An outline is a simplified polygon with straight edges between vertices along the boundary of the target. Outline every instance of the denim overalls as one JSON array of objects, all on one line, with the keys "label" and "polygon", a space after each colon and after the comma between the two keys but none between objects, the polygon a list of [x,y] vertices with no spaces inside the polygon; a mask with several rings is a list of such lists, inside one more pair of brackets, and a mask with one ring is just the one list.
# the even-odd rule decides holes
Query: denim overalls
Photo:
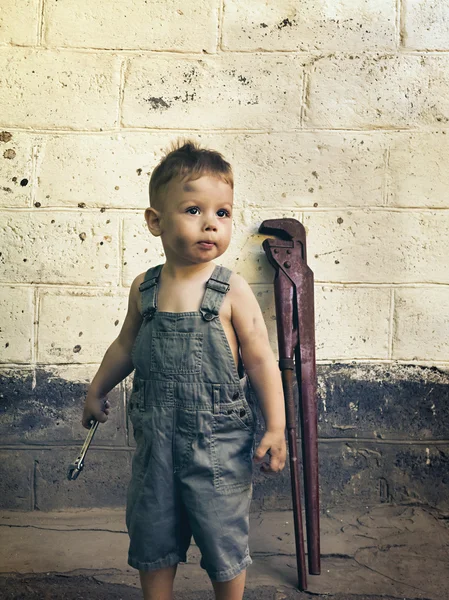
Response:
[{"label": "denim overalls", "polygon": [[248,546],[249,510],[252,493],[252,465],[256,420],[255,408],[246,398],[246,377],[241,379],[218,314],[229,287],[230,270],[217,265],[206,285],[205,293],[199,311],[179,313],[157,311],[157,287],[162,264],[147,271],[144,282],[140,285],[143,321],[132,350],[132,358],[135,368],[133,387],[128,409],[137,445],[132,464],[132,476],[128,491],[126,519],[130,540],[129,565],[144,572],[185,562],[192,533],[202,555],[201,565],[214,581],[226,581],[234,578],[251,563]]}]

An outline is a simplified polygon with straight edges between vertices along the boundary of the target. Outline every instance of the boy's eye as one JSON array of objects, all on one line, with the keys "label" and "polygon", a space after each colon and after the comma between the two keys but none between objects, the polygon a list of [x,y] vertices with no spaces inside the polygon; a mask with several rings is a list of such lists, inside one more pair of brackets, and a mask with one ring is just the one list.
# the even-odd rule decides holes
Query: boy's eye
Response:
[{"label": "boy's eye", "polygon": [[190,214],[194,215],[198,214],[199,210],[199,208],[197,207],[189,207],[186,212],[188,212]]},{"label": "boy's eye", "polygon": [[219,209],[221,210],[217,211],[217,215],[220,217],[223,217],[230,216],[230,212],[224,209]]}]

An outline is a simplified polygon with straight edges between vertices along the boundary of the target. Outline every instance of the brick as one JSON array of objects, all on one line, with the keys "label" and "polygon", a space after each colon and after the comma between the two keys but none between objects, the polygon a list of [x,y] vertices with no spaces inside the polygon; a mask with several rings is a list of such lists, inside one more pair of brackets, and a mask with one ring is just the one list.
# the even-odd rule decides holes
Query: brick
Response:
[{"label": "brick", "polygon": [[0,207],[21,208],[30,206],[31,202],[32,174],[32,151],[33,139],[27,134],[14,131],[4,131],[0,133]]},{"label": "brick", "polygon": [[125,317],[128,303],[128,292],[112,291],[100,294],[84,290],[71,290],[57,291],[47,290],[41,294],[40,300],[38,342],[38,362],[55,364],[60,363],[100,363],[105,352],[119,334]]},{"label": "brick", "polygon": [[[390,290],[358,287],[315,286],[314,302],[315,308],[315,339],[317,360],[375,359],[388,359],[388,342],[390,307]],[[267,327],[272,350],[278,356],[276,316],[274,293],[274,286],[252,285],[253,291],[259,303]]]},{"label": "brick", "polygon": [[449,289],[446,285],[439,287],[417,288],[400,288],[395,290],[393,353],[393,358],[403,360],[426,360],[447,361],[449,357],[448,349],[449,329]]},{"label": "brick", "polygon": [[29,45],[36,45],[38,37],[39,0],[14,0],[14,2],[3,2],[0,15],[0,44]]},{"label": "brick", "polygon": [[32,356],[33,322],[33,301],[32,290],[28,288],[9,286],[2,286],[0,289],[0,311],[2,315],[2,325],[0,329],[0,362],[10,362],[25,363],[30,361]]},{"label": "brick", "polygon": [[406,128],[445,125],[449,120],[449,55],[443,55],[401,55],[393,55],[333,56],[314,59],[311,64],[310,83],[306,96],[304,122],[306,126],[328,128],[331,122],[333,128],[377,128],[400,127]]},{"label": "brick", "polygon": [[252,51],[262,50],[277,51],[340,51],[343,47],[346,51],[377,50],[396,50],[395,14],[396,8],[395,0],[378,0],[326,3],[309,0],[281,0],[274,3],[262,3],[257,0],[250,0],[244,3],[239,0],[227,0],[225,4],[223,28],[223,43],[225,49]]},{"label": "brick", "polygon": [[445,440],[447,436],[447,413],[449,409],[449,375],[433,367],[399,364],[337,364],[317,365],[318,395],[318,429],[320,438],[362,438],[376,440]]},{"label": "brick", "polygon": [[120,59],[115,55],[58,51],[43,49],[14,48],[14,50],[0,49],[0,84],[3,108],[0,119],[2,127],[19,127],[89,129],[98,129],[104,127],[114,127],[117,123],[120,71]]},{"label": "brick", "polygon": [[43,207],[52,206],[76,206],[82,201],[88,207],[129,208],[146,208],[149,204],[148,186],[150,174],[161,158],[163,149],[168,146],[173,136],[147,133],[132,133],[127,132],[115,134],[47,136],[39,157],[37,169],[39,180],[37,199]]},{"label": "brick", "polygon": [[412,283],[416,282],[429,283],[447,283],[449,279],[446,256],[449,242],[449,216],[443,211],[419,211],[408,212],[401,210],[358,210],[306,213],[303,222],[306,228],[308,249],[308,263],[315,275],[315,281],[390,283]]},{"label": "brick", "polygon": [[340,442],[320,445],[320,481],[323,497],[327,498],[330,505],[347,505],[376,504],[380,502],[417,502],[443,508],[448,506],[447,495],[444,491],[448,474],[447,445],[432,445],[427,448],[423,445],[376,444],[371,442]]},{"label": "brick", "polygon": [[390,307],[390,290],[384,288],[360,287],[316,286],[315,295],[316,360],[383,359],[388,359],[388,342]]},{"label": "brick", "polygon": [[123,279],[124,285],[130,286],[135,277],[142,272],[146,272],[149,268],[165,262],[165,256],[160,238],[153,236],[149,231],[142,211],[128,216],[123,221]]},{"label": "brick", "polygon": [[[20,444],[47,444],[76,443],[81,447],[87,435],[87,430],[82,427],[81,422],[82,409],[88,387],[99,367],[92,365],[70,365],[58,367],[38,367],[33,375],[30,369],[5,368],[0,371],[0,381],[2,392],[0,419],[0,436],[2,443],[11,445]],[[95,442],[105,446],[123,446],[126,442],[126,434],[122,396],[119,385],[108,394],[111,410],[107,423],[100,426],[95,435]]]},{"label": "brick", "polygon": [[446,167],[449,156],[449,141],[446,131],[404,133],[406,132],[397,132],[391,136],[389,163],[390,183],[389,205],[404,207],[422,207],[445,208],[449,207],[449,173]]},{"label": "brick", "polygon": [[122,125],[131,127],[166,128],[169,122],[171,128],[226,129],[240,128],[249,129],[285,129],[299,126],[300,104],[303,75],[299,59],[293,55],[273,56],[264,54],[236,55],[227,53],[215,56],[205,56],[201,58],[186,58],[153,56],[138,57],[129,59],[124,95]]},{"label": "brick", "polygon": [[168,3],[150,0],[144,3],[135,3],[129,2],[112,4],[106,0],[100,0],[94,5],[87,0],[80,1],[70,0],[62,4],[56,0],[49,0],[45,5],[45,40],[48,45],[110,49],[138,49],[191,52],[216,51],[218,24],[219,0],[210,0],[200,3],[188,3],[177,1]]},{"label": "brick", "polygon": [[31,212],[5,213],[0,230],[0,237],[4,262],[1,279],[8,282],[35,283],[68,283],[94,285],[117,284],[118,274],[118,218],[110,215],[75,212],[35,211]]},{"label": "brick", "polygon": [[422,50],[449,50],[449,6],[445,0],[406,0],[404,6],[404,14],[402,44],[407,48]]},{"label": "brick", "polygon": [[0,450],[0,509],[27,510],[33,510],[32,491],[33,472],[34,466],[31,454],[22,451]]},{"label": "brick", "polygon": [[275,207],[349,206],[383,205],[382,193],[385,175],[385,153],[389,142],[383,134],[332,132],[301,132],[243,135],[232,137],[229,144],[229,154],[235,167],[236,185],[236,196],[245,206],[270,208]]},{"label": "brick", "polygon": [[75,481],[68,481],[67,476],[67,470],[79,451],[79,447],[35,451],[36,469],[36,509],[44,511],[59,510],[67,508],[82,508],[99,507],[106,508],[121,507],[125,505],[127,488],[131,473],[131,450],[104,450],[95,448],[95,437],[86,457],[84,469]]}]

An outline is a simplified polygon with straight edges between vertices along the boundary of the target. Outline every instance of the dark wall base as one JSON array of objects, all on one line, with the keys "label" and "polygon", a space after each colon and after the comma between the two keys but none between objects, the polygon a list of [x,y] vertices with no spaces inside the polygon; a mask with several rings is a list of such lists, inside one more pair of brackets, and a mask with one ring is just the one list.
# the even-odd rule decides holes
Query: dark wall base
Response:
[{"label": "dark wall base", "polygon": [[[318,366],[318,388],[321,509],[342,505],[357,507],[386,502],[427,504],[449,510],[449,375],[437,369],[405,365],[337,365]],[[86,432],[79,422],[87,384],[66,381],[55,371],[44,369],[36,371],[33,387],[33,373],[28,369],[3,369],[0,375],[0,508],[24,510],[59,510],[67,508],[117,507],[124,506],[134,450],[124,407],[130,381],[108,394],[114,409],[107,425],[100,429],[88,454],[85,470],[75,482],[66,480],[67,468],[79,451]],[[291,509],[290,476],[288,466],[281,474],[266,476],[255,470],[253,509]],[[261,419],[258,440],[263,436],[263,423]]]}]

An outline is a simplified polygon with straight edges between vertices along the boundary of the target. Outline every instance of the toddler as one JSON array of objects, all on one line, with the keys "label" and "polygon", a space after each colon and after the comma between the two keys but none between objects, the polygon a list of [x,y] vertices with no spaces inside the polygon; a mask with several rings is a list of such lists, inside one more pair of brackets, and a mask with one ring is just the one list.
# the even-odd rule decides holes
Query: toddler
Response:
[{"label": "toddler", "polygon": [[[131,286],[127,314],[119,335],[108,349],[87,393],[82,420],[87,429],[91,419],[106,422],[110,409],[106,394],[135,369],[132,392],[128,407],[136,444],[127,499],[126,519],[130,540],[128,563],[139,571],[144,600],[168,600],[172,598],[173,583],[178,563],[185,561],[192,534],[201,552],[201,567],[207,571],[218,600],[242,600],[247,568],[252,563],[248,548],[249,512],[252,490],[253,458],[263,472],[283,470],[286,458],[284,400],[280,372],[269,343],[267,331],[258,303],[247,282],[240,276],[214,262],[227,250],[231,239],[233,200],[233,176],[231,166],[218,152],[201,148],[193,142],[179,143],[159,162],[150,179],[150,206],[144,213],[150,233],[161,238],[167,260],[136,277]],[[256,413],[247,391],[248,379],[256,394],[266,425],[265,435],[254,453]],[[268,453],[269,463],[261,462]]]}]

